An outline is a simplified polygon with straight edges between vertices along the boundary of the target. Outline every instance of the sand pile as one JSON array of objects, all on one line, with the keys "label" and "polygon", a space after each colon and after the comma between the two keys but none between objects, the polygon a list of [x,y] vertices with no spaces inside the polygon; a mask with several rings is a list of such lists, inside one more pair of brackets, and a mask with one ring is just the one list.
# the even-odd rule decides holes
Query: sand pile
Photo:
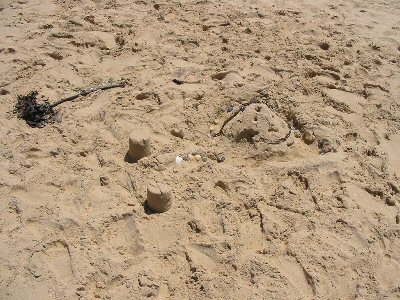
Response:
[{"label": "sand pile", "polygon": [[[2,104],[0,118],[0,197],[0,299],[396,299],[400,297],[400,161],[399,157],[400,141],[400,4],[395,0],[368,1],[144,1],[2,0],[0,4],[0,98]],[[128,82],[124,87],[96,91],[55,107],[53,121],[41,128],[32,128],[13,113],[18,97],[38,90],[38,103],[53,102],[109,82]]]}]

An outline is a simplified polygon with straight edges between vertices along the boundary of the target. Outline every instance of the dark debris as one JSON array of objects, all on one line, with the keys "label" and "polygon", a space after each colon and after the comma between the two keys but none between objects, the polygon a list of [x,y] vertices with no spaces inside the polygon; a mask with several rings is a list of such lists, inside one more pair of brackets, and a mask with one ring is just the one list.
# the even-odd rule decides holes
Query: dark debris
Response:
[{"label": "dark debris", "polygon": [[19,95],[17,98],[17,102],[15,106],[14,113],[16,113],[18,118],[25,120],[29,126],[39,128],[43,127],[47,124],[53,122],[53,118],[56,114],[50,104],[46,102],[42,103],[37,102],[38,91],[33,91],[26,95]]}]

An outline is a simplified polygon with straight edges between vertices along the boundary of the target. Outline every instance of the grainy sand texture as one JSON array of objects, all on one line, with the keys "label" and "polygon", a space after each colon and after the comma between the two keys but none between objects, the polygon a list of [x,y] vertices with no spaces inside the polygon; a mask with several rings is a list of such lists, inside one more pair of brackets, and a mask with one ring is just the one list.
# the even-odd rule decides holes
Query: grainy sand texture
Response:
[{"label": "grainy sand texture", "polygon": [[[122,0],[0,0],[0,299],[357,299],[400,299],[400,2],[396,0],[313,0],[197,0],[150,1]],[[47,99],[51,103],[85,89],[122,81],[128,83],[123,87],[97,91],[57,106],[54,121],[41,128],[32,128],[13,112],[18,96],[37,90],[40,102]],[[151,207],[161,210],[156,214],[146,203],[149,194]]]}]

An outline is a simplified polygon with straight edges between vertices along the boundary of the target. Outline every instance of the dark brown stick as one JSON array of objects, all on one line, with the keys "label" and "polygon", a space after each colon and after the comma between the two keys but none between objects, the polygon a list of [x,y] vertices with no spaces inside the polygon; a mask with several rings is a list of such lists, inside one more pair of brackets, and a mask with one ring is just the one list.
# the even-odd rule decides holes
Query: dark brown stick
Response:
[{"label": "dark brown stick", "polygon": [[102,86],[92,88],[85,90],[83,90],[77,94],[71,96],[60,100],[50,105],[50,108],[53,108],[65,102],[72,101],[80,97],[81,96],[85,96],[96,91],[101,90],[107,90],[113,88],[119,87],[123,87],[127,84],[124,82],[122,83],[120,83]]},{"label": "dark brown stick", "polygon": [[235,112],[230,115],[223,123],[220,129],[217,133],[216,136],[222,135],[223,134],[223,130],[224,128],[227,124],[228,123],[241,112],[243,112],[247,106],[251,104],[252,103],[245,103],[241,105],[240,105],[239,109]]}]

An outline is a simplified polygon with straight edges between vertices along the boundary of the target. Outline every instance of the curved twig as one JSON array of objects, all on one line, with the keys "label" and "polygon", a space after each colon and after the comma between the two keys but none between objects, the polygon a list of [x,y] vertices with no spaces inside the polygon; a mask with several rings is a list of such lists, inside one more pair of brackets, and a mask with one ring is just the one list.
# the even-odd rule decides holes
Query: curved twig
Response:
[{"label": "curved twig", "polygon": [[241,104],[238,110],[230,115],[223,123],[220,129],[216,134],[216,136],[222,135],[224,133],[222,132],[225,126],[235,117],[241,112],[243,112],[247,106],[251,104],[250,102],[248,103]]},{"label": "curved twig", "polygon": [[127,84],[126,82],[122,82],[122,83],[113,84],[96,87],[85,90],[80,91],[79,93],[66,98],[64,98],[50,105],[50,108],[53,108],[65,102],[72,101],[80,97],[81,96],[85,96],[96,91],[101,90],[107,90],[113,88],[119,87],[123,87]]}]

